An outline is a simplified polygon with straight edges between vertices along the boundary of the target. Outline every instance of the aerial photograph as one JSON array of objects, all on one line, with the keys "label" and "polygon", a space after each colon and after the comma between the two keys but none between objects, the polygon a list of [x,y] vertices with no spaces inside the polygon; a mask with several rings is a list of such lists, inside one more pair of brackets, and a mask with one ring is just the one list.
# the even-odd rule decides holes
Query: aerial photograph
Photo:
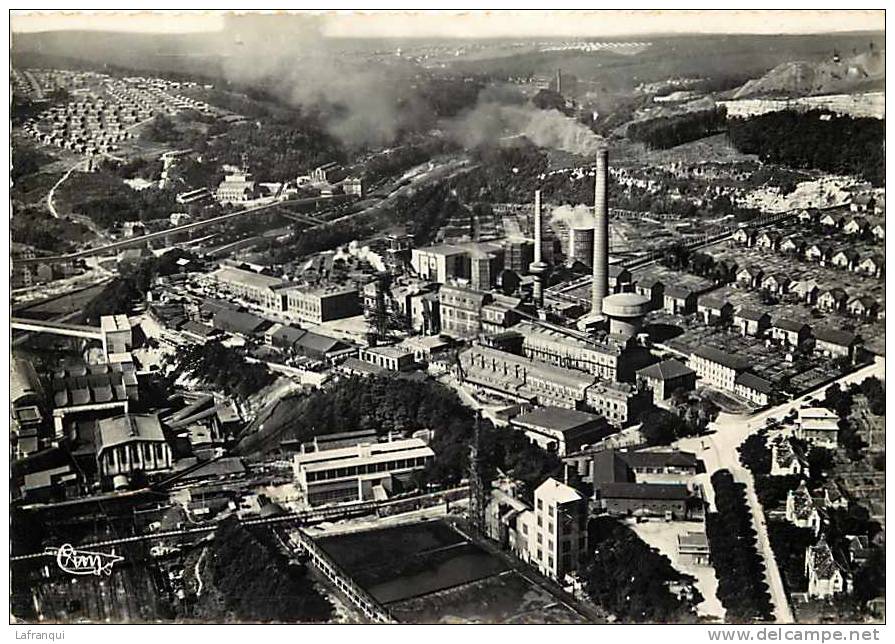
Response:
[{"label": "aerial photograph", "polygon": [[113,12],[10,13],[9,415],[9,623],[19,639],[39,639],[72,625],[328,624],[333,625],[690,625],[698,640],[832,628],[841,640],[877,640],[886,619],[885,452],[885,10],[639,11]]}]

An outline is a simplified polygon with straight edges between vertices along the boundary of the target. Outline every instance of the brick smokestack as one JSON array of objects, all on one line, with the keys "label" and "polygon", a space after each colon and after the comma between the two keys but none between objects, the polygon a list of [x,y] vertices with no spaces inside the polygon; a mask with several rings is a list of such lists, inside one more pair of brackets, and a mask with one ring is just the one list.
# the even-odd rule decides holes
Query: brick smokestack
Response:
[{"label": "brick smokestack", "polygon": [[542,261],[542,224],[541,201],[541,194],[540,190],[535,190],[534,217],[534,235],[535,239],[534,256],[534,260],[529,267],[529,271],[532,275],[534,279],[533,288],[534,301],[537,306],[543,306],[543,286],[544,274],[548,269],[547,264]]},{"label": "brick smokestack", "polygon": [[608,255],[609,247],[608,224],[608,200],[607,196],[608,174],[608,148],[600,148],[596,154],[595,183],[595,204],[593,274],[592,289],[592,309],[591,313],[597,315],[602,314],[602,301],[608,294]]}]

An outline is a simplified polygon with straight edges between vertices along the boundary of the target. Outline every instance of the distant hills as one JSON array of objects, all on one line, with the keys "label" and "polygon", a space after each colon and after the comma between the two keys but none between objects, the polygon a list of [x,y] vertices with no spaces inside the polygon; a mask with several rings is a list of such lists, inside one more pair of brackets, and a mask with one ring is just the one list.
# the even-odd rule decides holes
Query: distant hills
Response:
[{"label": "distant hills", "polygon": [[738,99],[745,98],[795,97],[828,94],[845,94],[854,92],[884,89],[885,77],[885,64],[884,51],[875,50],[835,60],[831,57],[823,61],[796,61],[783,63],[775,67],[759,78],[749,81],[732,93],[732,98]]}]

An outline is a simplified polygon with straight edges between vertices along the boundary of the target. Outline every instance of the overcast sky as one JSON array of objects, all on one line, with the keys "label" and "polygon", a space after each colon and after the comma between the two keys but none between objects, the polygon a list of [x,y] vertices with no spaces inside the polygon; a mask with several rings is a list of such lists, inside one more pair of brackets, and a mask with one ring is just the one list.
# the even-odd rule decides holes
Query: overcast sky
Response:
[{"label": "overcast sky", "polygon": [[[334,37],[452,37],[473,38],[506,37],[587,37],[640,35],[662,33],[821,33],[839,31],[884,30],[884,11],[806,11],[689,11],[511,12],[428,12],[406,13],[397,12],[335,13],[325,17],[323,30],[326,35]],[[10,19],[13,32],[27,32],[57,30],[97,30],[178,33],[221,30],[224,15],[209,11],[154,13],[92,12],[88,13],[58,12],[31,13],[15,11]]]}]

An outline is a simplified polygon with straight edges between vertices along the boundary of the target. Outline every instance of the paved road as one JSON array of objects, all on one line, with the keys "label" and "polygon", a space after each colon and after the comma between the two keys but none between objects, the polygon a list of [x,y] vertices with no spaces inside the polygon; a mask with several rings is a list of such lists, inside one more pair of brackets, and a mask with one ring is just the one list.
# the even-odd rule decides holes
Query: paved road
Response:
[{"label": "paved road", "polygon": [[[807,393],[798,398],[769,409],[747,416],[721,413],[710,428],[715,430],[712,435],[682,439],[675,444],[678,448],[697,453],[705,465],[707,477],[721,469],[728,469],[736,481],[745,484],[747,498],[753,518],[753,524],[757,534],[760,553],[763,557],[774,609],[774,615],[777,622],[790,623],[794,620],[768,537],[763,511],[755,493],[754,482],[751,472],[740,463],[737,447],[750,435],[764,426],[768,419],[781,419],[833,384],[829,383]],[[885,359],[877,357],[874,363],[836,380],[839,385],[858,383],[871,376],[885,377]],[[707,491],[711,497],[710,485],[706,485]]]}]

